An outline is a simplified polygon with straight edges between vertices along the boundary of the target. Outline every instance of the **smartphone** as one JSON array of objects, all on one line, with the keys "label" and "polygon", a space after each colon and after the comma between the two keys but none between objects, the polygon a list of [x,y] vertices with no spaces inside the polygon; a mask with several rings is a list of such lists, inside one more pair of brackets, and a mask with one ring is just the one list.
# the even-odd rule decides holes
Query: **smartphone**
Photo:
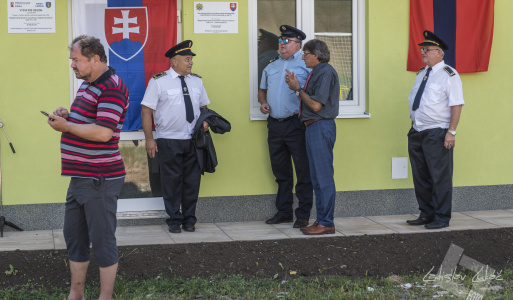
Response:
[{"label": "smartphone", "polygon": [[[45,111],[40,111],[41,113],[47,117],[49,117],[49,114]],[[54,121],[55,120],[50,118],[50,120]]]}]

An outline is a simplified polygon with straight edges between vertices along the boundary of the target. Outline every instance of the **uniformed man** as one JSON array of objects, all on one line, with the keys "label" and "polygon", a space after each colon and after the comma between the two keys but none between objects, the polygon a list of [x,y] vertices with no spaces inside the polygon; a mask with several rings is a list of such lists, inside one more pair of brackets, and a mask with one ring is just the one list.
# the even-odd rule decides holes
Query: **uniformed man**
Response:
[{"label": "uniformed man", "polygon": [[[153,158],[158,150],[161,176],[163,197],[166,211],[170,218],[166,220],[171,233],[180,233],[182,228],[186,231],[194,232],[197,219],[195,214],[199,191],[201,175],[200,168],[196,156],[196,151],[191,138],[196,122],[200,114],[200,108],[206,107],[210,102],[200,77],[191,73],[195,54],[191,51],[192,41],[186,40],[169,49],[164,55],[170,59],[171,68],[167,71],[154,75],[150,80],[141,104],[142,108],[141,112],[143,129],[145,136],[147,154]],[[156,134],[156,142],[152,134],[152,114],[154,115]],[[209,125],[204,121],[203,125],[206,131]]]},{"label": "uniformed man", "polygon": [[276,203],[277,213],[265,223],[274,224],[289,222],[293,222],[294,213],[293,208],[293,170],[291,156],[294,163],[297,180],[295,189],[299,204],[295,211],[296,221],[292,227],[297,228],[307,226],[313,202],[313,191],[305,142],[305,127],[298,118],[299,106],[299,99],[285,82],[286,70],[293,72],[297,75],[300,85],[304,85],[310,72],[302,60],[301,45],[306,36],[302,31],[288,25],[280,26],[281,35],[278,40],[280,55],[264,69],[258,94],[258,99],[261,105],[260,109],[263,114],[270,114],[267,120],[268,134],[268,144],[272,170],[278,184],[278,192],[276,196]]},{"label": "uniformed man", "polygon": [[452,196],[453,155],[455,143],[456,130],[464,103],[461,80],[459,74],[451,67],[444,63],[444,51],[449,49],[448,45],[440,38],[430,31],[424,31],[424,41],[419,44],[423,62],[427,65],[419,70],[414,84],[409,96],[410,117],[412,121],[412,127],[408,134],[408,148],[413,177],[415,192],[420,212],[418,219],[406,221],[411,225],[424,225],[429,229],[436,229],[448,227],[451,218]]}]

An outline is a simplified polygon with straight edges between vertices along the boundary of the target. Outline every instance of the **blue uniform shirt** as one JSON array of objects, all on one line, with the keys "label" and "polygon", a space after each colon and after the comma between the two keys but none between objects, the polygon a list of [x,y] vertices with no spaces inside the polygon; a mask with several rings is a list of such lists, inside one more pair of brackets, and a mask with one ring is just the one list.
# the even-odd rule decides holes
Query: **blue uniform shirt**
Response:
[{"label": "blue uniform shirt", "polygon": [[298,113],[299,109],[299,100],[294,91],[290,90],[288,86],[285,82],[286,69],[295,73],[302,88],[303,87],[309,74],[312,69],[306,68],[303,60],[301,51],[299,51],[286,60],[281,57],[268,65],[263,72],[260,87],[262,89],[267,89],[267,102],[270,107],[270,115],[274,118],[285,118]]}]

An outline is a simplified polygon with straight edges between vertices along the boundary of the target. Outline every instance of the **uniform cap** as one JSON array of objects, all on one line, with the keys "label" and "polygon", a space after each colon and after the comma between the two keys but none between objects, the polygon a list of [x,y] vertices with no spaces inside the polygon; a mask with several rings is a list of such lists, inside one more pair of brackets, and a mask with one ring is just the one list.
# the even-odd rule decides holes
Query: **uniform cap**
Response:
[{"label": "uniform cap", "polygon": [[290,37],[297,38],[301,40],[302,40],[306,39],[306,34],[302,31],[298,29],[288,25],[282,25],[280,26],[281,36],[284,37]]},{"label": "uniform cap", "polygon": [[194,56],[197,54],[194,54],[191,50],[191,49],[193,42],[190,40],[185,40],[174,46],[168,50],[165,54],[165,56],[171,58],[177,55],[181,55],[183,56],[190,55]]},{"label": "uniform cap", "polygon": [[441,48],[443,50],[448,50],[449,48],[447,44],[440,38],[437,36],[432,32],[426,30],[423,34],[424,38],[425,38],[423,42],[417,45],[424,46],[437,46]]}]

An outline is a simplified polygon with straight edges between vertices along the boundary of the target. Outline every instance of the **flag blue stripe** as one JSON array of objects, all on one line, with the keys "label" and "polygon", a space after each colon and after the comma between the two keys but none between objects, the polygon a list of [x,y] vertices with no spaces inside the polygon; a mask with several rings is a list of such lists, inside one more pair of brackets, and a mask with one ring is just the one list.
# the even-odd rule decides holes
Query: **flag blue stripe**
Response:
[{"label": "flag blue stripe", "polygon": [[[141,130],[142,126],[140,114],[141,109],[140,104],[143,98],[145,90],[145,76],[144,49],[135,56],[131,60],[125,61],[116,56],[112,51],[109,51],[109,65],[116,69],[116,74],[122,78],[126,85],[129,91],[129,106],[122,129],[122,131],[132,131]],[[116,52],[126,58],[134,54],[141,46],[140,42],[133,42],[127,39],[123,39],[120,43],[114,42],[111,46]],[[108,7],[139,7],[143,5],[142,0],[108,0]]]},{"label": "flag blue stripe", "polygon": [[108,7],[135,7],[142,6],[142,4],[143,0],[108,0]]},{"label": "flag blue stripe", "polygon": [[446,50],[444,59],[445,63],[451,66],[455,67],[456,63],[455,59],[456,29],[456,0],[433,0],[433,9],[434,29],[434,33],[438,36],[449,46],[449,50]]}]

